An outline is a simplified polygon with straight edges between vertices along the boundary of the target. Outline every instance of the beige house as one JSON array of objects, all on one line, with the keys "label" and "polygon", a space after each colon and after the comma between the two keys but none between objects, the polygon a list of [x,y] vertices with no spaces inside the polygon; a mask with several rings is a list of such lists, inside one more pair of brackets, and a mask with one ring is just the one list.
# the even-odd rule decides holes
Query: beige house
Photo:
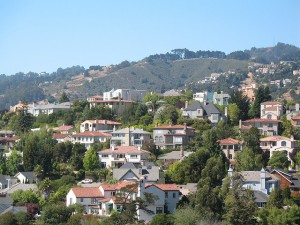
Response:
[{"label": "beige house", "polygon": [[264,119],[276,119],[274,120],[280,119],[280,118],[283,114],[283,106],[280,102],[276,101],[267,101],[269,102],[265,102],[261,103],[261,118]]},{"label": "beige house", "polygon": [[98,120],[87,120],[82,123],[81,122],[80,128],[80,132],[85,132],[90,131],[88,132],[101,131],[112,131],[122,125],[122,123],[117,122],[109,120],[101,120],[96,119]]},{"label": "beige house", "polygon": [[122,129],[111,132],[112,137],[111,138],[111,146],[115,145],[115,146],[119,145],[124,146],[136,146],[136,147],[140,146],[140,147],[144,144],[150,141],[150,133],[142,129],[138,129],[133,127],[128,127]]},{"label": "beige house", "polygon": [[236,162],[235,161],[235,157],[237,152],[241,151],[242,147],[242,143],[239,140],[231,138],[227,138],[218,141],[222,149],[228,160],[232,163]]}]

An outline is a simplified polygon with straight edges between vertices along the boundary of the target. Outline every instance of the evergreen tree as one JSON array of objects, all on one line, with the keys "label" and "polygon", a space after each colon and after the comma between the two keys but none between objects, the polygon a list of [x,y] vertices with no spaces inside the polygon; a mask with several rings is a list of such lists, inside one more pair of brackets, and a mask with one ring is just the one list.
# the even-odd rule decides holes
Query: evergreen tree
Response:
[{"label": "evergreen tree", "polygon": [[59,103],[69,102],[70,100],[66,93],[64,92],[63,92],[59,100]]},{"label": "evergreen tree", "polygon": [[260,118],[260,107],[261,103],[265,102],[266,101],[270,101],[272,98],[270,94],[270,91],[268,86],[264,87],[265,86],[260,86],[256,92],[255,95],[255,99],[253,103],[252,104],[251,108],[249,112],[250,117],[255,118]]},{"label": "evergreen tree", "polygon": [[92,148],[94,147],[90,147],[85,154],[83,161],[83,165],[85,170],[88,171],[92,171],[100,167],[99,162],[97,155],[97,152]]}]

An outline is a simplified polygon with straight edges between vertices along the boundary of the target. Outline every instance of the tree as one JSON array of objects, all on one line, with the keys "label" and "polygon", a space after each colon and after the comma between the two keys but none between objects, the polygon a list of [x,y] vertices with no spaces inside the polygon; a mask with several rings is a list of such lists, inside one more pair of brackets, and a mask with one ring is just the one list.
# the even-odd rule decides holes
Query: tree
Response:
[{"label": "tree", "polygon": [[288,158],[287,156],[287,152],[285,151],[279,151],[277,152],[273,152],[273,153],[268,163],[268,165],[274,168],[283,169],[288,168],[289,164]]},{"label": "tree", "polygon": [[225,212],[223,215],[223,224],[228,225],[252,224],[256,224],[255,215],[255,210],[256,210],[254,198],[253,191],[249,190],[242,190],[242,183],[240,179],[235,179],[238,177],[233,177],[232,183],[233,183],[232,187],[226,197],[224,202],[225,204]]},{"label": "tree", "polygon": [[259,154],[255,154],[255,153],[252,149],[248,147],[244,147],[242,151],[237,153],[236,158],[237,163],[237,167],[239,171],[248,171],[257,170],[261,168],[262,168],[262,164],[261,159]]},{"label": "tree", "polygon": [[158,214],[156,215],[152,218],[152,219],[150,223],[150,225],[173,225],[174,223],[174,216],[171,214]]},{"label": "tree", "polygon": [[69,219],[74,211],[75,210],[71,207],[67,207],[63,205],[46,205],[43,209],[40,219],[41,224],[52,224],[66,224]]},{"label": "tree", "polygon": [[16,225],[17,223],[17,221],[14,214],[12,212],[8,212],[3,214],[0,216],[0,225]]},{"label": "tree", "polygon": [[11,194],[13,195],[11,196],[14,202],[14,204],[18,203],[23,204],[28,203],[32,203],[36,204],[39,203],[39,195],[31,190],[25,190],[27,191],[20,190],[18,190]]},{"label": "tree", "polygon": [[236,90],[232,90],[230,93],[229,103],[232,104],[236,104],[240,112],[239,119],[244,120],[248,119],[248,114],[250,106],[249,98],[245,95],[244,96],[243,92],[235,89]]},{"label": "tree", "polygon": [[21,161],[21,157],[15,149],[13,149],[10,156],[6,159],[6,166],[7,172],[6,172],[7,174],[12,176],[16,174],[19,170],[20,165]]},{"label": "tree", "polygon": [[63,92],[59,100],[59,103],[68,102],[70,101],[66,93],[64,92]]},{"label": "tree", "polygon": [[83,161],[84,155],[86,151],[85,147],[84,145],[79,143],[75,143],[73,146],[72,150],[71,159],[71,163],[75,170],[79,170],[83,168]]},{"label": "tree", "polygon": [[199,223],[197,222],[200,222],[202,218],[201,217],[198,210],[195,209],[188,205],[184,206],[184,207],[176,209],[175,213],[174,214],[175,222],[174,220],[174,225],[183,225],[181,224],[188,225],[195,225]]},{"label": "tree", "polygon": [[265,86],[260,86],[256,92],[255,95],[255,99],[253,103],[249,112],[249,115],[253,118],[260,118],[260,107],[261,103],[265,102],[266,101],[270,101],[272,98],[270,94],[269,88],[268,86],[264,87]]},{"label": "tree", "polygon": [[25,107],[17,111],[16,115],[10,120],[12,130],[13,130],[19,135],[25,133],[23,132],[28,132],[31,128],[34,121],[34,119],[33,115],[29,113],[27,107]]},{"label": "tree", "polygon": [[46,200],[49,199],[50,195],[50,192],[52,188],[52,181],[48,178],[46,178],[40,182],[39,187],[40,192],[41,190],[42,195]]},{"label": "tree", "polygon": [[239,119],[241,119],[241,110],[239,108],[236,103],[232,103],[228,105],[228,114],[229,120],[232,125],[237,125],[239,123]]},{"label": "tree", "polygon": [[85,170],[87,171],[91,171],[96,169],[100,167],[98,157],[96,151],[92,148],[94,147],[90,147],[88,151],[85,154],[83,161],[83,165]]}]

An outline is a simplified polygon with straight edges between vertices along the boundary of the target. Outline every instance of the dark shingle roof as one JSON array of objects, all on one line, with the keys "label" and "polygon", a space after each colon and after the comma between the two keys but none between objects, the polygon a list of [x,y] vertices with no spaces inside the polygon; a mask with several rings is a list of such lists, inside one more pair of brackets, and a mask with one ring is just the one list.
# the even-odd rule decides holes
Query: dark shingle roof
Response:
[{"label": "dark shingle roof", "polygon": [[185,109],[183,110],[188,111],[196,111],[198,109],[202,108],[204,112],[204,115],[218,114],[222,114],[222,113],[214,104],[210,103],[209,102],[204,104],[204,103],[197,101],[194,102]]}]

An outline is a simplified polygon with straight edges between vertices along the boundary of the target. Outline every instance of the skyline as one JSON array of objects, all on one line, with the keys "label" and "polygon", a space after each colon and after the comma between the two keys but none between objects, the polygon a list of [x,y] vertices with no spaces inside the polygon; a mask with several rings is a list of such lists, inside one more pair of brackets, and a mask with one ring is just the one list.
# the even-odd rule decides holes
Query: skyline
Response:
[{"label": "skyline", "polygon": [[300,2],[295,0],[284,1],[280,0],[251,1],[247,2],[235,0],[229,1],[184,1],[155,1],[151,4],[145,1],[101,1],[91,0],[87,1],[55,0],[51,1],[17,0],[6,1],[0,0],[0,27],[1,31],[0,40],[0,74],[10,75],[19,72],[53,72],[60,68],[64,68],[77,65],[88,67],[94,65],[106,66],[119,63],[125,60],[132,61],[140,60],[150,55],[169,52],[173,49],[180,48],[186,48],[192,51],[203,50],[219,50],[227,54],[234,51],[249,49],[253,47],[271,47],[280,42],[300,47]]}]

